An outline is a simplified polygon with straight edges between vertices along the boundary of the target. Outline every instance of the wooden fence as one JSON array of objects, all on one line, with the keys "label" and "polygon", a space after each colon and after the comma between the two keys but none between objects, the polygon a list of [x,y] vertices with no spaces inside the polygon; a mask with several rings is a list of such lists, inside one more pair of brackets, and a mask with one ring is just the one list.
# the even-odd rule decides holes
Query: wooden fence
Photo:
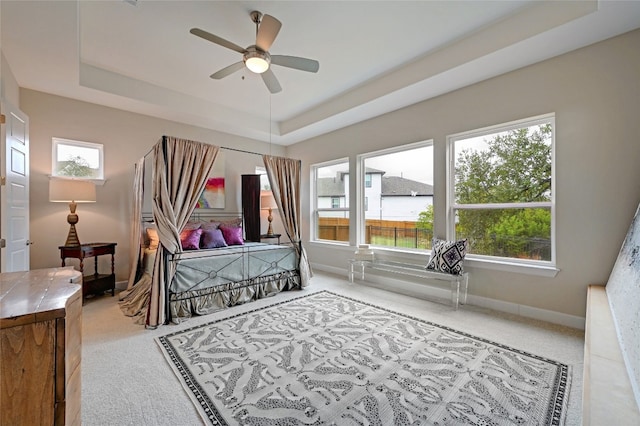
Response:
[{"label": "wooden fence", "polygon": [[[381,246],[406,248],[431,249],[433,235],[431,230],[417,228],[417,223],[413,221],[396,221],[367,219],[365,225],[365,243]],[[550,238],[500,236],[492,235],[486,240],[477,241],[477,245],[472,245],[469,249],[469,253],[512,258],[518,258],[551,261],[551,242]],[[320,218],[318,233],[319,239],[349,242],[349,218]]]},{"label": "wooden fence", "polygon": [[[431,231],[417,228],[417,223],[414,221],[396,221],[372,219],[367,219],[365,223],[365,242],[384,246],[399,247],[422,248],[427,249],[431,248],[431,241],[432,235]],[[337,241],[349,241],[349,218],[320,218],[318,225],[318,239]]]}]

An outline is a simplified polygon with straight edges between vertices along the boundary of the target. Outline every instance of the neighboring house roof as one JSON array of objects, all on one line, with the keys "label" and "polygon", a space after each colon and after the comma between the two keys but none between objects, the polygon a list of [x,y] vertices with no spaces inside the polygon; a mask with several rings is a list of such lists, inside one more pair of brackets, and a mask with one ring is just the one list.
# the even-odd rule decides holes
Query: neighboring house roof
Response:
[{"label": "neighboring house roof", "polygon": [[[365,174],[379,174],[383,175],[387,172],[377,169],[376,169],[369,167],[365,167]],[[343,179],[344,175],[349,175],[349,172],[347,171],[341,171],[339,172],[338,172],[340,176],[340,179]]]},{"label": "neighboring house roof", "polygon": [[374,174],[385,174],[386,172],[381,170],[369,167],[366,167],[365,169],[365,173]]},{"label": "neighboring house roof", "polygon": [[[382,176],[382,196],[433,196],[433,186],[416,181],[396,176]],[[345,196],[344,180],[332,177],[330,178],[321,178],[317,179],[317,195],[321,197],[338,196]],[[371,173],[379,172],[383,174],[385,173],[372,169],[367,169],[367,173],[373,170]]]},{"label": "neighboring house roof", "polygon": [[322,197],[337,196],[345,196],[344,180],[340,179],[336,177],[330,177],[328,178],[318,178],[316,186],[317,195]]},{"label": "neighboring house roof", "polygon": [[433,196],[433,186],[416,181],[396,176],[383,176],[382,181],[382,196]]}]

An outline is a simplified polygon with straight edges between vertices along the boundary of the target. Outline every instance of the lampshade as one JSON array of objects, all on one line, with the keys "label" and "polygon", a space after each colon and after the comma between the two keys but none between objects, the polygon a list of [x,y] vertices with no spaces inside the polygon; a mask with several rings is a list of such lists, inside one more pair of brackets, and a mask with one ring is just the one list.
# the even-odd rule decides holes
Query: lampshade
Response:
[{"label": "lampshade", "polygon": [[261,209],[277,209],[277,205],[273,196],[273,195],[269,194],[267,195],[261,195]]},{"label": "lampshade", "polygon": [[49,183],[49,202],[64,202],[68,203],[73,202],[79,203],[94,202],[96,201],[96,192],[95,185],[93,182],[85,180],[65,179],[51,179]]},{"label": "lampshade", "polygon": [[261,198],[261,209],[268,210],[269,214],[267,220],[268,218],[268,229],[266,235],[270,236],[274,235],[272,224],[273,219],[272,212],[273,209],[277,209],[276,203],[272,193],[269,191],[262,193]]}]

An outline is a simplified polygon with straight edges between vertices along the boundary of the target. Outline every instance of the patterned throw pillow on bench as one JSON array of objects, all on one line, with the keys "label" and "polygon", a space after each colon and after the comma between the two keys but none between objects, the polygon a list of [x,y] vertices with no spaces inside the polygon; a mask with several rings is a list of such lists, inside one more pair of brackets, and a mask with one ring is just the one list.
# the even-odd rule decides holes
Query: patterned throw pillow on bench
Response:
[{"label": "patterned throw pillow on bench", "polygon": [[455,241],[448,241],[435,238],[432,241],[432,248],[431,257],[425,269],[440,272],[448,273],[454,275],[463,275],[463,263],[468,247],[466,239]]}]

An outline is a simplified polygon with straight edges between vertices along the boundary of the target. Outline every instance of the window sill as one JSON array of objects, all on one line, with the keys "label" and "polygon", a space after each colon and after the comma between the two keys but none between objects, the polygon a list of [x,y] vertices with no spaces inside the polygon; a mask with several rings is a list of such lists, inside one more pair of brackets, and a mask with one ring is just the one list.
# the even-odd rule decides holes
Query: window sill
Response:
[{"label": "window sill", "polygon": [[[560,269],[552,265],[547,264],[535,263],[527,264],[519,262],[511,262],[505,259],[497,259],[483,258],[470,255],[465,259],[465,267],[498,271],[508,272],[552,278],[557,275]],[[371,246],[375,253],[386,259],[404,261],[408,263],[423,264],[427,264],[430,257],[430,253],[423,251],[410,250],[394,248],[383,248]],[[330,248],[334,250],[340,250],[351,253],[355,252],[357,246],[352,246],[347,243],[326,241],[311,241],[309,245],[320,248]]]},{"label": "window sill", "polygon": [[560,269],[552,265],[542,264],[527,264],[516,262],[511,262],[502,259],[498,260],[478,258],[471,257],[465,259],[465,265],[471,268],[488,269],[497,271],[512,272],[522,274],[538,276],[552,278],[556,276],[560,270]]},{"label": "window sill", "polygon": [[106,183],[107,179],[87,179],[74,177],[62,176],[58,176],[48,175],[46,176],[50,179],[78,179],[91,181],[97,186],[102,186]]}]

